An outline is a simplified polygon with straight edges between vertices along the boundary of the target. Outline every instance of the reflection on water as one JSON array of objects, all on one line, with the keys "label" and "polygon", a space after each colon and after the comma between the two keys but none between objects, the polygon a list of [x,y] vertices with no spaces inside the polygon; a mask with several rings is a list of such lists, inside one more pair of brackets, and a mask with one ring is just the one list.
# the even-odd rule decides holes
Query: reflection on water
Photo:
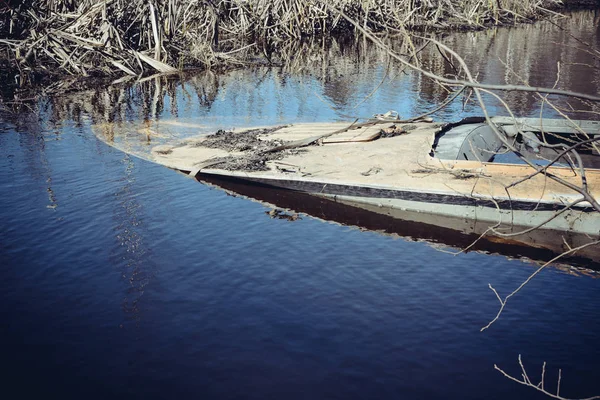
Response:
[{"label": "reflection on water", "polygon": [[118,246],[113,251],[111,264],[119,266],[122,279],[128,284],[126,296],[123,300],[123,310],[129,319],[138,323],[141,317],[140,310],[140,303],[146,287],[152,279],[153,271],[149,270],[148,261],[151,256],[151,251],[146,247],[142,226],[144,217],[144,210],[142,205],[136,201],[136,194],[131,185],[135,182],[134,165],[129,155],[125,155],[122,161],[124,167],[124,174],[120,181],[121,188],[115,194],[117,205],[113,210],[114,214],[116,239]]},{"label": "reflection on water", "polygon": [[[32,156],[26,158],[27,166],[27,171],[36,181],[43,182],[48,200],[47,208],[54,211],[58,206],[58,200],[53,188],[53,175],[52,164],[46,154],[47,141],[60,140],[60,121],[58,122],[59,126],[52,132],[48,132],[37,112],[25,112],[18,118],[11,118],[15,125],[15,129],[21,133],[19,139],[23,150],[31,153]],[[16,117],[16,115],[11,116]]]},{"label": "reflection on water", "polygon": [[[61,144],[65,130],[73,135],[73,128],[77,129],[86,124],[89,130],[89,114],[75,101],[65,102],[74,123],[64,120],[64,115],[49,100],[38,103],[34,112],[0,113],[0,145],[6,153],[7,173],[0,182],[3,186],[2,193],[7,196],[7,204],[12,196],[26,196],[14,203],[22,210],[13,216],[7,208],[10,218],[5,221],[10,230],[23,229],[27,232],[40,222],[33,217],[41,199],[45,198],[43,208],[52,212],[56,226],[48,232],[33,238],[27,237],[25,244],[37,240],[43,241],[54,234],[54,230],[67,229],[59,236],[94,237],[94,224],[86,219],[87,212],[74,216],[63,213],[59,206],[66,181],[72,182],[66,201],[71,202],[81,195],[78,191],[85,191],[87,184],[80,183],[92,178],[96,171],[87,170],[85,165],[70,165],[71,147]],[[121,158],[125,167],[117,180],[119,184],[113,196],[108,196],[109,201],[102,205],[113,213],[114,223],[113,234],[118,246],[112,248],[109,265],[119,268],[123,281],[127,286],[123,300],[122,308],[128,319],[139,322],[139,304],[146,286],[150,282],[153,272],[147,261],[151,253],[145,246],[142,222],[145,210],[136,202],[137,192],[132,186],[135,182],[134,166],[130,156],[125,153]],[[107,151],[102,143],[96,143],[90,158],[101,157]],[[22,188],[21,174],[28,175],[34,184]],[[81,222],[72,232],[69,227],[71,218]],[[10,132],[18,132],[17,144],[10,141]],[[56,185],[63,189],[54,190]],[[79,229],[86,234],[78,234]],[[59,258],[67,257],[68,252]],[[77,260],[82,256],[77,253]]]}]

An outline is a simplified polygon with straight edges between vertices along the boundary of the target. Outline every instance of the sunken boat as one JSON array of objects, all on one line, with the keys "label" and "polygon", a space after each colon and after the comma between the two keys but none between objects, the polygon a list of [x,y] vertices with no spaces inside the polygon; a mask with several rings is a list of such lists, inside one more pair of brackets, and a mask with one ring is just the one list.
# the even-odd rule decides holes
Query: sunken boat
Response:
[{"label": "sunken boat", "polygon": [[[188,140],[175,146],[157,146],[152,153],[153,161],[185,173],[201,181],[237,182],[264,190],[275,189],[298,195],[309,196],[398,220],[431,225],[461,234],[486,236],[492,240],[561,252],[568,251],[600,238],[600,214],[597,201],[600,197],[600,121],[494,117],[489,120],[482,118],[469,118],[456,123],[437,123],[427,118],[412,120],[373,120],[365,122],[305,123],[284,126],[223,131]],[[600,259],[598,245],[582,248],[578,253],[594,259]]]}]

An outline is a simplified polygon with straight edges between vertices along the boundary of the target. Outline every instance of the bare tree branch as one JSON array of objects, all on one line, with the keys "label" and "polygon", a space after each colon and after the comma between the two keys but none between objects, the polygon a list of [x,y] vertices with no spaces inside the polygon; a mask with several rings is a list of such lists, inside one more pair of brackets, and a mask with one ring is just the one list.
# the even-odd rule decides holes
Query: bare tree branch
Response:
[{"label": "bare tree branch", "polygon": [[560,396],[560,387],[562,376],[562,372],[560,368],[559,370],[556,393],[552,393],[545,389],[545,378],[546,362],[543,363],[540,382],[537,384],[532,383],[528,376],[520,355],[519,353],[518,361],[521,368],[521,379],[516,378],[503,370],[494,363],[494,368],[504,375],[505,377],[522,385],[533,388],[538,391],[552,398],[559,400],[593,400],[600,399],[600,396],[596,396],[578,399],[572,399]]},{"label": "bare tree branch", "polygon": [[[408,61],[389,49],[382,41],[355,21],[346,15],[343,11],[339,10],[322,0],[322,3],[332,10],[338,13],[364,35],[398,61],[403,64],[411,68],[420,72],[424,75],[437,81],[454,86],[459,86],[492,90],[509,91],[518,91],[553,94],[584,99],[597,102],[600,102],[600,96],[571,91],[540,87],[534,87],[523,85],[501,85],[480,83],[471,79],[465,80],[454,79],[443,77],[423,69]],[[419,36],[414,36],[430,41],[439,45],[447,51],[448,47],[433,39]]]},{"label": "bare tree branch", "polygon": [[500,302],[501,306],[496,316],[485,326],[479,331],[487,330],[491,325],[497,321],[504,309],[509,299],[516,294],[528,283],[537,275],[548,266],[560,259],[566,256],[574,253],[579,250],[592,246],[600,244],[600,240],[581,245],[570,249],[564,252],[545,263],[540,267],[532,274],[516,289],[508,295],[502,299],[496,290],[490,283],[488,286],[494,293]]}]

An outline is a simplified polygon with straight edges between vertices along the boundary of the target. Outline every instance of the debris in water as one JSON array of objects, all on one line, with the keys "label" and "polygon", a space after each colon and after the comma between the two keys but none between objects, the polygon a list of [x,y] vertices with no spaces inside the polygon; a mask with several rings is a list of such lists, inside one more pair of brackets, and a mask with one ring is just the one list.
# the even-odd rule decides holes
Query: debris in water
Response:
[{"label": "debris in water", "polygon": [[288,213],[283,210],[279,209],[273,209],[269,211],[264,212],[267,214],[272,218],[283,219],[290,221],[295,221],[299,219],[301,219],[297,213]]}]

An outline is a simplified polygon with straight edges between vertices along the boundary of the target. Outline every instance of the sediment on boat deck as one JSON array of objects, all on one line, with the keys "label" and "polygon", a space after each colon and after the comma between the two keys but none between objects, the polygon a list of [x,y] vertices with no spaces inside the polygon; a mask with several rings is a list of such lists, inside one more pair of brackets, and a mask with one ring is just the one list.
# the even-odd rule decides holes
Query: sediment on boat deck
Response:
[{"label": "sediment on boat deck", "polygon": [[[390,162],[396,165],[399,160],[408,157],[427,156],[431,145],[430,140],[437,129],[443,125],[432,121],[418,122],[377,120],[362,123],[338,122],[314,123],[304,123],[282,126],[254,128],[246,128],[239,131],[230,131],[220,130],[211,135],[193,138],[174,146],[163,145],[154,147],[152,151],[153,161],[175,169],[188,172],[209,169],[243,172],[289,172],[288,159],[300,164],[293,168],[296,172],[309,169],[314,173],[314,169],[327,159],[331,161],[342,157],[352,163],[352,169],[369,164],[362,172],[369,170],[375,160],[370,155],[383,152],[391,156]],[[401,150],[415,145],[424,148],[416,153]],[[400,137],[413,137],[415,132],[421,132],[414,139],[395,141]],[[320,161],[322,151],[316,149],[325,149],[325,159]],[[310,154],[319,159],[311,159]]]},{"label": "sediment on boat deck", "polygon": [[240,132],[220,130],[193,144],[194,147],[202,147],[212,149],[217,149],[226,151],[235,155],[222,156],[209,161],[211,167],[227,170],[260,171],[266,171],[270,169],[266,164],[268,161],[279,160],[286,156],[300,153],[302,150],[295,148],[276,150],[283,146],[284,142],[280,140],[266,138],[265,136],[279,130],[285,126],[271,127],[273,128],[252,129]]},{"label": "sediment on boat deck", "polygon": [[180,146],[158,146],[153,149],[154,156],[162,162],[175,167],[168,160],[175,162],[179,165],[192,165],[196,169],[210,168],[231,171],[256,172],[272,170],[268,162],[281,160],[287,157],[302,154],[307,151],[307,146],[359,142],[370,142],[378,139],[389,138],[407,133],[417,126],[410,124],[401,125],[384,121],[374,121],[360,124],[351,124],[347,122],[329,123],[315,123],[246,129],[239,132],[220,130],[213,134],[189,141]]},{"label": "sediment on boat deck", "polygon": [[278,146],[282,146],[283,142],[279,140],[259,139],[259,135],[266,135],[279,130],[284,126],[277,126],[272,128],[252,129],[241,132],[219,130],[215,133],[207,136],[203,141],[197,143],[198,146],[221,149],[233,152],[248,151],[259,152],[264,152]]}]

